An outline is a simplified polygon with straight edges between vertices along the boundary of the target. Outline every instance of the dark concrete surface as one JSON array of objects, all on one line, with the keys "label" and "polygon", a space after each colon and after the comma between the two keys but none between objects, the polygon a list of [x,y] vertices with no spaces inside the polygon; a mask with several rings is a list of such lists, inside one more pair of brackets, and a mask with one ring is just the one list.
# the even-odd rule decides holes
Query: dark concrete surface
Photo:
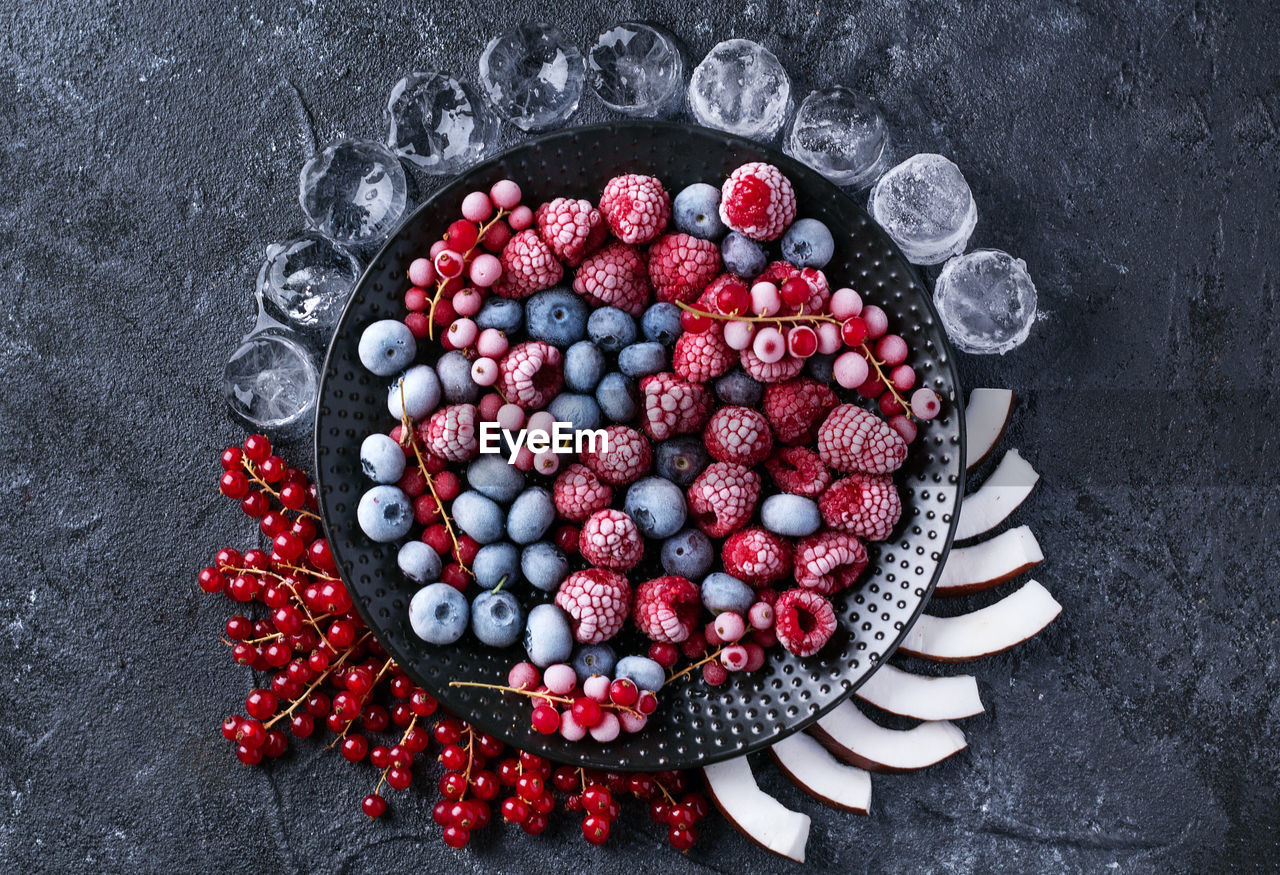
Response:
[{"label": "dark concrete surface", "polygon": [[[1002,359],[961,358],[965,385],[1014,386],[1023,399],[1009,438],[1043,472],[1043,483],[1017,520],[1033,526],[1049,558],[1037,575],[1066,607],[1063,616],[1030,645],[975,666],[989,713],[964,722],[971,749],[925,774],[877,778],[870,819],[821,809],[760,763],[764,786],[815,818],[809,853],[813,870],[894,872],[1169,871],[1272,868],[1280,864],[1280,682],[1276,448],[1280,181],[1280,16],[1270,4],[1203,2],[958,3],[682,2],[520,4],[253,0],[236,4],[24,1],[0,7],[0,870],[301,871],[788,870],[716,820],[686,861],[635,810],[622,818],[608,849],[589,849],[566,819],[540,842],[499,827],[468,853],[442,847],[424,793],[396,794],[391,818],[371,824],[356,809],[372,775],[306,743],[273,769],[242,769],[216,728],[253,683],[217,640],[227,604],[198,594],[192,575],[222,544],[246,544],[253,529],[214,489],[217,451],[242,433],[225,419],[215,386],[224,360],[247,325],[250,293],[264,245],[297,230],[296,173],[313,145],[340,133],[382,136],[385,94],[403,71],[431,67],[472,77],[483,42],[501,27],[536,14],[561,23],[581,46],[611,20],[647,16],[667,23],[700,54],[730,34],[762,39],[785,61],[798,89],[844,81],[881,101],[899,152],[943,151],[965,170],[981,209],[974,242],[1025,257],[1038,285],[1043,316],[1026,346]],[[607,117],[590,97],[577,120]]]}]

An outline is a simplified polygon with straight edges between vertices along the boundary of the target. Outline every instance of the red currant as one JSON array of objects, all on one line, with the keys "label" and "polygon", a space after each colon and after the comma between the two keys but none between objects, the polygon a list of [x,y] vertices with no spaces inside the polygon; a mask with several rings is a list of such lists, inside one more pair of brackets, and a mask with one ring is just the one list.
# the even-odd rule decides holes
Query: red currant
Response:
[{"label": "red currant", "polygon": [[249,480],[242,471],[225,471],[221,477],[219,483],[219,489],[226,497],[237,500],[244,498],[249,493]]},{"label": "red currant", "polygon": [[456,849],[460,849],[466,846],[470,838],[470,834],[467,830],[451,825],[444,828],[442,837],[445,844]]},{"label": "red currant", "polygon": [[589,729],[599,724],[603,716],[603,712],[599,704],[592,699],[584,696],[575,700],[572,707],[572,714],[575,720],[580,726]]},{"label": "red currant", "polygon": [[865,320],[859,316],[853,316],[843,322],[841,326],[841,337],[848,346],[859,346],[867,339],[869,331]]},{"label": "red currant", "polygon": [[203,591],[209,594],[215,594],[225,589],[227,582],[225,576],[217,569],[213,567],[206,567],[199,572],[198,579],[198,584]]},{"label": "red currant", "polygon": [[408,769],[393,766],[387,770],[386,777],[388,785],[397,790],[406,790],[410,786],[412,779],[412,772]]},{"label": "red currant", "polygon": [[582,828],[585,839],[592,845],[601,845],[607,840],[610,830],[610,821],[604,817],[597,815],[591,815],[584,819]]},{"label": "red currant", "polygon": [[781,284],[780,291],[783,302],[789,307],[796,308],[806,303],[810,296],[811,290],[808,283],[799,277],[792,277]]},{"label": "red currant", "polygon": [[555,734],[559,730],[560,722],[560,716],[557,710],[553,707],[544,704],[533,708],[531,719],[533,728],[538,732],[545,735]]},{"label": "red currant", "polygon": [[364,759],[368,751],[368,740],[362,735],[354,734],[346,737],[343,741],[341,747],[341,753],[344,758],[350,762],[358,762]]},{"label": "red currant", "polygon": [[743,282],[726,282],[716,295],[716,310],[725,315],[734,315],[745,313],[750,305],[750,291]]},{"label": "red currant", "polygon": [[710,329],[713,321],[707,316],[687,310],[681,312],[681,323],[682,327],[686,332],[694,334],[704,333]]},{"label": "red currant", "polygon": [[276,696],[268,690],[262,689],[253,689],[246,698],[246,713],[251,717],[261,720],[267,720],[275,714],[278,704]]},{"label": "red currant", "polygon": [[501,812],[504,819],[511,823],[519,824],[524,822],[530,816],[530,810],[528,805],[521,800],[515,797],[509,797],[503,801],[501,808]]},{"label": "red currant", "polygon": [[244,454],[253,462],[261,464],[271,453],[271,444],[267,437],[261,434],[250,434],[243,443]]},{"label": "red currant", "polygon": [[362,811],[368,816],[373,819],[381,817],[385,812],[387,808],[387,804],[384,798],[380,794],[373,793],[364,797],[362,801]]}]

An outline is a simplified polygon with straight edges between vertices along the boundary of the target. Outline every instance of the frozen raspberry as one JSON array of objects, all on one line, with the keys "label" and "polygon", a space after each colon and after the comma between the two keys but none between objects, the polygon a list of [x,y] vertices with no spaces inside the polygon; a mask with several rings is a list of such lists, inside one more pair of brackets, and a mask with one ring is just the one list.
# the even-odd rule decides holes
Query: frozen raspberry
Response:
[{"label": "frozen raspberry", "polygon": [[819,425],[839,403],[837,396],[829,386],[812,379],[801,377],[770,385],[765,389],[762,408],[776,436],[781,443],[789,445],[803,445],[812,443]]},{"label": "frozen raspberry", "polygon": [[789,379],[796,376],[803,370],[804,360],[785,354],[779,361],[772,363],[765,363],[755,355],[750,346],[740,351],[739,358],[741,364],[748,375],[759,382],[766,383],[774,383]]},{"label": "frozen raspberry", "polygon": [[686,578],[675,576],[666,576],[643,582],[636,588],[632,615],[638,628],[651,639],[658,642],[678,644],[689,639],[698,622],[701,610],[701,600],[698,588]]},{"label": "frozen raspberry", "polygon": [[762,162],[751,162],[738,167],[723,183],[719,211],[721,219],[726,225],[752,239],[760,241],[770,241],[780,238],[796,217],[796,199],[791,183],[776,166]]},{"label": "frozen raspberry", "polygon": [[536,231],[528,229],[513,236],[503,249],[500,255],[502,274],[492,287],[496,294],[506,298],[523,299],[536,292],[553,286],[563,278],[563,267],[552,250]]},{"label": "frozen raspberry", "polygon": [[639,384],[643,396],[644,418],[643,426],[647,434],[656,441],[662,441],[674,435],[697,432],[704,425],[711,411],[713,400],[712,395],[704,385],[685,381],[669,371],[643,378]]},{"label": "frozen raspberry", "polygon": [[601,197],[599,208],[615,237],[627,244],[644,244],[654,239],[665,229],[671,214],[671,199],[659,180],[653,177],[635,174],[628,174],[613,178],[606,185]]},{"label": "frozen raspberry", "polygon": [[868,566],[868,555],[865,547],[859,539],[848,533],[826,531],[800,539],[795,548],[795,580],[800,586],[828,596],[850,587]]},{"label": "frozen raspberry", "polygon": [[478,455],[479,447],[477,426],[478,414],[477,408],[469,403],[449,406],[436,411],[428,421],[423,437],[429,451],[433,454],[447,460],[456,462],[467,461]]},{"label": "frozen raspberry", "polygon": [[831,603],[822,595],[810,589],[797,588],[789,590],[781,594],[774,605],[775,617],[775,630],[778,640],[789,652],[802,657],[813,655],[825,645],[836,629],[837,619]]},{"label": "frozen raspberry", "polygon": [[900,518],[902,509],[900,499],[892,478],[887,475],[855,473],[832,484],[817,501],[824,521],[830,528],[853,534],[870,541],[881,541],[887,539]]},{"label": "frozen raspberry", "polygon": [[579,535],[579,552],[585,560],[596,566],[622,572],[630,570],[642,557],[644,550],[643,541],[635,524],[627,514],[615,509],[605,509],[593,513],[583,526]]},{"label": "frozen raspberry", "polygon": [[582,644],[596,644],[609,640],[621,630],[629,614],[632,593],[626,578],[615,572],[599,568],[591,568],[573,573],[562,582],[554,600],[556,604],[570,615],[575,639]]},{"label": "frozen raspberry", "polygon": [[683,333],[678,337],[673,352],[673,369],[678,376],[691,382],[704,383],[723,375],[737,362],[737,354],[724,340],[722,330],[719,325],[713,325],[709,330],[698,333]]},{"label": "frozen raspberry", "polygon": [[906,458],[908,446],[903,437],[887,423],[874,414],[854,404],[844,404],[834,408],[823,421],[817,432],[817,449],[823,460],[830,467],[845,473],[860,472],[876,474],[890,473],[898,469]]},{"label": "frozen raspberry", "polygon": [[621,425],[611,425],[604,430],[607,441],[607,450],[602,450],[602,443],[598,441],[595,445],[588,444],[580,454],[581,461],[604,483],[614,486],[626,485],[640,478],[649,470],[652,458],[650,445],[643,435],[635,429]]},{"label": "frozen raspberry", "polygon": [[804,447],[784,447],[776,449],[771,457],[765,460],[764,467],[781,491],[813,498],[821,495],[830,483],[832,478],[820,456],[812,450]]},{"label": "frozen raspberry", "polygon": [[559,259],[572,267],[578,266],[586,256],[602,245],[607,235],[607,227],[600,212],[586,199],[557,198],[537,208],[536,219],[539,234]]},{"label": "frozen raspberry", "polygon": [[648,253],[649,278],[658,300],[667,303],[680,302],[687,303],[697,298],[707,285],[715,279],[721,266],[719,246],[714,241],[700,239],[684,233],[664,235],[653,243]]},{"label": "frozen raspberry", "polygon": [[553,501],[560,516],[573,522],[582,522],[597,511],[608,507],[612,500],[613,492],[610,486],[601,482],[592,471],[583,465],[574,463],[560,473],[553,485]]},{"label": "frozen raspberry", "polygon": [[515,404],[526,410],[536,410],[545,407],[559,392],[563,384],[562,355],[558,348],[541,341],[530,341],[511,348],[500,361],[498,385],[507,401]]},{"label": "frozen raspberry", "polygon": [[712,457],[721,462],[731,462],[750,467],[764,460],[772,451],[773,439],[769,425],[763,414],[748,407],[730,406],[718,409],[708,422],[703,434],[705,447]]},{"label": "frozen raspberry", "polygon": [[754,514],[760,490],[760,477],[753,471],[736,463],[716,462],[710,465],[696,478],[687,491],[688,505],[696,525],[706,534],[712,537],[723,537],[744,527]]},{"label": "frozen raspberry", "polygon": [[578,270],[573,283],[574,290],[596,304],[616,307],[634,316],[641,316],[649,301],[649,286],[644,259],[636,249],[623,243],[613,242],[584,260]]},{"label": "frozen raspberry", "polygon": [[726,572],[754,587],[764,586],[787,577],[793,568],[793,548],[789,541],[759,527],[749,527],[733,534],[726,539],[722,548],[722,560]]}]

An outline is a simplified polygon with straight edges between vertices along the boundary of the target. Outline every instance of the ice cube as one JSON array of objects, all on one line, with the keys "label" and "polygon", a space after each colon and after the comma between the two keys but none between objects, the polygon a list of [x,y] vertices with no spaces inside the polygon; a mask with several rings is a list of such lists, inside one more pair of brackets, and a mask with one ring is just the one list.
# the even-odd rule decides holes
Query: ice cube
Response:
[{"label": "ice cube", "polygon": [[757,43],[743,39],[732,39],[720,43],[711,50],[693,72],[688,92],[689,106],[697,121],[704,125],[741,136],[761,140],[772,139],[782,127],[790,107],[790,80],[784,68],[770,51]]},{"label": "ice cube", "polygon": [[362,270],[362,265],[353,255],[319,234],[309,233],[296,239],[267,246],[266,259],[257,278],[257,291],[276,313],[294,326],[304,329],[331,329],[336,323]]},{"label": "ice cube", "polygon": [[497,140],[498,122],[491,110],[469,86],[450,76],[432,72],[412,72],[397,82],[393,88],[388,103],[390,126],[388,145],[402,157],[427,173],[441,175],[455,174],[483,157]]},{"label": "ice cube", "polygon": [[581,52],[552,25],[526,22],[489,41],[479,60],[480,79],[488,97],[501,116],[525,131],[545,130],[563,122],[575,111],[581,98],[585,77],[585,64]]},{"label": "ice cube", "polygon": [[944,266],[936,282],[934,299],[943,324],[953,343],[963,351],[981,354],[1005,353],[1020,345],[1028,336],[1037,311],[1037,292],[1023,261],[998,250],[980,249],[951,259]]},{"label": "ice cube", "polygon": [[319,379],[316,365],[308,352],[289,330],[279,327],[268,327],[254,332],[247,336],[229,359],[224,370],[222,393],[231,412],[251,428],[284,433],[297,433],[309,426],[315,406]]},{"label": "ice cube", "polygon": [[394,152],[378,142],[343,139],[332,143],[306,163],[300,173],[299,201],[310,227],[338,243],[358,247],[370,247],[381,243],[400,224],[408,208],[407,182],[403,168]]},{"label": "ice cube", "polygon": [[614,110],[629,116],[653,118],[674,116],[680,110],[683,93],[685,65],[677,40],[666,29],[638,22],[622,22],[601,33],[589,53],[588,73],[591,84],[600,100]]},{"label": "ice cube", "polygon": [[964,251],[977,220],[977,209],[969,187],[958,167],[942,155],[923,153],[913,156],[888,171],[872,188],[868,204],[869,213],[885,230],[912,263],[923,265],[936,264]]},{"label": "ice cube", "polygon": [[840,186],[861,186],[871,182],[886,148],[887,127],[880,109],[868,99],[841,85],[827,89],[813,91],[803,100],[792,121],[784,145],[785,153],[808,165]]}]

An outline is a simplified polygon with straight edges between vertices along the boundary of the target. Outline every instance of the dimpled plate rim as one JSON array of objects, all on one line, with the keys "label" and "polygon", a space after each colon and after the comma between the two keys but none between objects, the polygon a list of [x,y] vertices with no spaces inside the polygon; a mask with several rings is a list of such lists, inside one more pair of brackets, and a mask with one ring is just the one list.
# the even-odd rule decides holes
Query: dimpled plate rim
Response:
[{"label": "dimpled plate rim", "polygon": [[[316,472],[324,528],[339,569],[357,609],[379,641],[415,682],[432,692],[444,707],[514,746],[567,764],[625,771],[693,768],[760,750],[811,724],[844,700],[895,650],[928,601],[951,545],[964,483],[964,425],[960,386],[954,358],[925,285],[891,240],[848,195],[811,169],[770,148],[719,132],[680,124],[643,121],[570,128],[527,141],[459,176],[415,210],[373,259],[355,288],[333,337],[324,365],[315,429]],[[427,249],[457,215],[463,195],[505,177],[517,179],[534,205],[554,196],[579,196],[595,201],[606,180],[620,172],[652,173],[673,191],[693,182],[721,180],[734,168],[752,159],[774,163],[794,182],[802,216],[821,218],[836,232],[836,254],[826,270],[834,286],[853,285],[888,312],[893,327],[907,339],[921,386],[932,386],[943,399],[943,413],[922,427],[904,467],[895,477],[903,498],[903,516],[891,541],[868,545],[872,563],[860,585],[834,599],[840,621],[836,635],[818,656],[802,659],[775,647],[763,669],[750,675],[736,674],[722,687],[710,688],[697,678],[679,683],[644,730],[607,744],[570,741],[533,732],[525,699],[484,689],[448,687],[451,679],[504,683],[508,666],[524,656],[517,648],[492,651],[468,636],[450,648],[429,647],[411,633],[406,607],[415,588],[396,567],[396,546],[371,543],[355,524],[355,504],[367,486],[359,470],[358,447],[365,434],[389,428],[384,381],[363,371],[355,351],[361,327],[379,318],[400,318],[408,263]]]}]

